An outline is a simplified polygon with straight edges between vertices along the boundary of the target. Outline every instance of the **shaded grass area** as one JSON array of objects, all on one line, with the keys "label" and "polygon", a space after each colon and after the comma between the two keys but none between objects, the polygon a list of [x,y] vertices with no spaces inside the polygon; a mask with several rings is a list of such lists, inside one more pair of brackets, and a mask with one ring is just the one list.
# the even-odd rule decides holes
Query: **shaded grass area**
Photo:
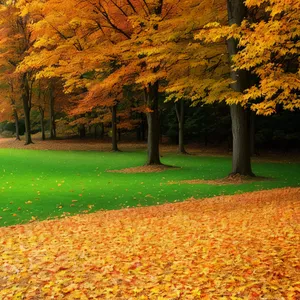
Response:
[{"label": "shaded grass area", "polygon": [[118,209],[123,207],[144,206],[184,200],[191,197],[199,198],[210,197],[222,194],[230,194],[289,186],[300,186],[300,163],[285,164],[281,163],[265,163],[261,162],[253,163],[253,170],[257,175],[272,178],[272,181],[262,181],[233,185],[187,184],[169,185],[169,181],[176,181],[199,179],[212,180],[224,177],[230,172],[231,160],[227,157],[184,156],[173,154],[165,154],[161,161],[168,165],[180,167],[180,169],[171,169],[161,173],[135,174],[110,173],[105,171],[143,165],[145,161],[145,151],[113,153],[108,152],[60,151],[39,151],[11,149],[0,149],[0,226],[4,226],[27,222],[33,219],[43,219],[104,209]]}]

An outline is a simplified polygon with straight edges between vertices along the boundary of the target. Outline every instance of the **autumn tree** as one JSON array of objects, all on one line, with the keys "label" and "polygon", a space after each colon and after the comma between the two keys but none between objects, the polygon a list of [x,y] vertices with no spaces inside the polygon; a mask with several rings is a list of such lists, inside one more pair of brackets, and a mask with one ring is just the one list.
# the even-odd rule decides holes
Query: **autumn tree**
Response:
[{"label": "autumn tree", "polygon": [[[22,113],[21,109],[22,105],[21,101],[20,84],[20,79],[18,75],[11,72],[11,69],[7,68],[10,66],[6,66],[0,73],[1,87],[1,92],[0,107],[2,119],[6,119],[10,120],[12,118],[15,124],[16,136],[16,140],[20,140],[19,120]],[[4,57],[3,65],[6,65],[6,61]]]},{"label": "autumn tree", "polygon": [[50,78],[49,80],[48,78],[48,82],[49,100],[49,113],[50,135],[50,139],[55,139],[56,137],[56,131],[55,112],[55,89],[54,85],[55,81],[55,78]]},{"label": "autumn tree", "polygon": [[37,108],[39,112],[40,116],[40,121],[42,137],[42,141],[46,139],[45,130],[45,119],[47,108],[47,97],[48,93],[47,91],[48,89],[47,82],[40,80],[38,81],[37,81],[33,90],[33,107]]},{"label": "autumn tree", "polygon": [[[250,80],[248,72],[244,70],[237,70],[232,67],[230,74],[233,81],[230,85],[233,91],[236,91],[233,95],[229,92],[223,94],[220,100],[227,96],[232,102],[227,99],[227,103],[230,104],[230,109],[232,124],[233,147],[232,162],[232,175],[237,174],[252,176],[250,147],[249,114],[248,110],[243,107],[236,99],[238,93],[241,93],[249,87],[249,82]],[[245,19],[247,10],[242,0],[227,0],[228,22],[230,26],[234,24],[239,25]],[[238,53],[238,40],[234,37],[227,40],[227,47],[230,61],[232,61],[233,56]],[[217,41],[216,36],[210,40],[205,36],[206,31],[201,33],[195,38],[205,39],[206,41],[213,42]],[[219,24],[218,22],[213,24]]]},{"label": "autumn tree", "polygon": [[228,79],[225,74],[229,71],[227,57],[225,56],[226,50],[224,44],[220,43],[213,46],[207,45],[200,43],[194,39],[194,33],[205,25],[209,21],[224,19],[225,15],[225,2],[221,1],[213,4],[208,1],[182,1],[178,5],[180,11],[176,12],[170,19],[163,22],[164,26],[163,30],[157,37],[162,43],[156,47],[159,48],[150,56],[152,60],[160,60],[164,57],[164,63],[166,86],[164,90],[166,94],[166,101],[174,101],[178,125],[178,132],[179,152],[186,153],[184,146],[184,110],[186,106],[205,102],[212,103],[218,100],[220,93],[227,91]]},{"label": "autumn tree", "polygon": [[[189,90],[192,85],[190,96],[194,101],[202,99],[208,95],[207,90],[213,90],[216,97],[225,84],[216,83],[211,74],[220,69],[215,66],[224,65],[223,44],[215,48],[206,47],[193,40],[193,33],[207,22],[219,16],[223,4],[219,5],[216,10],[207,0],[200,3],[196,1],[158,1],[150,0],[141,2],[137,1],[70,1],[64,6],[58,1],[50,0],[42,4],[38,1],[33,0],[28,4],[23,6],[24,13],[33,12],[41,18],[31,26],[36,37],[36,42],[30,56],[25,58],[22,65],[23,71],[29,68],[39,69],[38,77],[50,77],[57,76],[63,79],[66,92],[74,92],[74,90],[82,90],[81,113],[84,107],[87,113],[111,99],[112,103],[123,101],[122,99],[114,99],[107,91],[113,94],[127,85],[134,85],[136,90],[143,92],[143,100],[146,106],[148,129],[148,155],[147,164],[160,164],[159,145],[159,95],[163,92],[172,93],[172,97],[176,100],[182,99],[182,89]],[[197,18],[200,14],[204,15],[202,19]],[[93,74],[87,78],[84,74]],[[186,74],[191,74],[187,80]],[[186,80],[189,84],[183,84]]]},{"label": "autumn tree", "polygon": [[[11,74],[15,73],[19,64],[27,54],[33,43],[32,34],[31,30],[29,29],[30,17],[29,15],[22,15],[17,1],[4,1],[1,3],[0,16],[1,24],[0,29],[0,33],[2,37],[0,43],[0,50],[2,58],[2,62],[6,61],[6,66],[3,67],[11,70]],[[25,137],[25,144],[29,144],[32,143],[31,134],[30,114],[32,103],[32,88],[34,80],[32,70],[29,70],[19,73],[20,83],[21,97],[23,105],[26,132]]]},{"label": "autumn tree", "polygon": [[[232,122],[233,149],[232,158],[232,175],[239,174],[244,175],[253,176],[251,165],[250,136],[250,117],[249,110],[244,107],[239,103],[230,104],[230,110]],[[243,0],[227,0],[228,21],[229,25],[236,25],[240,26],[242,22],[246,17],[247,11]],[[236,92],[243,93],[250,85],[250,74],[245,70],[231,68],[231,77],[234,82],[231,84],[231,88]],[[239,50],[238,40],[232,37],[227,41],[227,45],[230,62],[233,58],[238,52]]]},{"label": "autumn tree", "polygon": [[[126,53],[122,48],[129,50],[134,43],[138,43],[135,36],[139,31],[146,32],[145,25],[152,30],[157,29],[153,21],[161,13],[163,2],[150,1],[142,3],[135,1],[128,1],[123,3],[99,1],[83,1],[79,4],[75,1],[66,6],[59,5],[54,1],[48,1],[43,7],[39,6],[37,1],[33,1],[29,7],[25,5],[23,10],[32,10],[40,11],[43,16],[33,27],[38,37],[35,44],[36,52],[32,53],[31,57],[23,61],[23,68],[44,66],[43,70],[39,72],[39,76],[60,76],[64,79],[66,92],[81,88],[90,90],[93,85],[93,92],[97,86],[100,92],[101,88],[113,87],[116,81],[121,81],[124,85],[133,83],[137,74],[142,69],[146,69],[145,60],[139,59],[136,44],[133,51]],[[138,82],[145,93],[145,100],[149,105],[148,115],[149,125],[149,164],[160,163],[158,150],[159,138],[159,127],[157,107],[158,97],[158,78],[156,73],[145,83]],[[87,80],[81,75],[91,71],[96,71],[94,80]],[[94,101],[89,93],[87,98],[83,99],[88,109],[92,107],[87,101]],[[103,79],[102,65],[108,66],[108,76]],[[140,24],[136,29],[135,24]],[[73,8],[69,10],[65,10],[69,7]],[[157,79],[152,82],[156,75]],[[111,66],[116,63],[113,69]],[[102,97],[103,101],[107,100]]]},{"label": "autumn tree", "polygon": [[258,114],[271,115],[280,107],[284,109],[293,110],[300,107],[299,94],[300,85],[299,76],[299,62],[297,53],[299,53],[299,13],[300,5],[298,1],[291,0],[287,1],[282,0],[258,1],[249,0],[244,2],[239,0],[228,0],[228,14],[229,24],[223,26],[219,23],[208,24],[207,29],[201,32],[197,37],[208,42],[216,42],[225,38],[228,42],[228,50],[232,63],[232,69],[231,76],[234,81],[231,86],[236,93],[223,95],[222,99],[231,105],[234,144],[233,155],[233,166],[232,173],[239,173],[243,175],[252,175],[250,160],[249,139],[249,121],[247,107],[249,107]]}]

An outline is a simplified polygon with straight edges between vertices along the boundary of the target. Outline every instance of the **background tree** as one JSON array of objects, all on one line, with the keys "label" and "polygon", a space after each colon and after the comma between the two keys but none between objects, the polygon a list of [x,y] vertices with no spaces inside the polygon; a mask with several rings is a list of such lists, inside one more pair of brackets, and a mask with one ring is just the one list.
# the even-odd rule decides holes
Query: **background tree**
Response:
[{"label": "background tree", "polygon": [[[10,71],[12,75],[17,69],[17,68],[20,63],[28,53],[34,41],[32,38],[32,33],[29,27],[29,24],[31,20],[29,14],[22,15],[20,10],[16,1],[3,1],[1,4],[0,15],[1,25],[0,34],[2,37],[0,41],[0,50],[2,57],[3,68]],[[28,69],[27,71],[19,73],[21,96],[23,107],[25,122],[26,133],[25,140],[25,144],[29,144],[32,143],[31,134],[30,114],[32,102],[32,88],[34,80],[32,70]]]},{"label": "background tree", "polygon": [[233,62],[232,75],[234,82],[232,86],[238,93],[224,94],[222,99],[232,106],[234,147],[233,160],[233,173],[239,173],[245,175],[251,175],[249,141],[248,135],[249,119],[246,110],[247,105],[259,114],[269,115],[277,111],[280,106],[284,109],[293,110],[299,107],[299,91],[300,87],[299,74],[299,62],[296,55],[299,51],[298,35],[299,29],[299,1],[283,1],[279,0],[267,1],[239,1],[233,0],[228,2],[229,26],[222,26],[218,23],[208,24],[208,29],[196,36],[209,42],[216,42],[225,37],[228,41],[228,50]]}]

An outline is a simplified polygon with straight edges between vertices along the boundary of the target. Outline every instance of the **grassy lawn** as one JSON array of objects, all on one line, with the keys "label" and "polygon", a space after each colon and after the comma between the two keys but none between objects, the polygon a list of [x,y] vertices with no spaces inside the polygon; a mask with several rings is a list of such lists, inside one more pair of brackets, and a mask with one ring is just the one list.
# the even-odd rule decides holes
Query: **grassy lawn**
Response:
[{"label": "grassy lawn", "polygon": [[40,151],[34,150],[0,149],[0,226],[5,226],[27,222],[33,219],[41,220],[65,215],[107,209],[118,209],[123,207],[144,206],[167,202],[182,201],[190,197],[201,198],[224,194],[231,194],[280,187],[300,185],[300,163],[289,164],[285,163],[257,162],[253,163],[253,170],[257,175],[272,178],[272,180],[235,185],[187,184],[168,184],[169,181],[176,181],[196,179],[218,179],[226,176],[230,170],[231,162],[230,158],[223,157],[184,156],[173,154],[167,154],[161,159],[164,164],[180,167],[180,169],[171,169],[160,173],[136,174],[110,173],[105,171],[143,165],[145,161],[145,151],[115,153],[88,151]]}]

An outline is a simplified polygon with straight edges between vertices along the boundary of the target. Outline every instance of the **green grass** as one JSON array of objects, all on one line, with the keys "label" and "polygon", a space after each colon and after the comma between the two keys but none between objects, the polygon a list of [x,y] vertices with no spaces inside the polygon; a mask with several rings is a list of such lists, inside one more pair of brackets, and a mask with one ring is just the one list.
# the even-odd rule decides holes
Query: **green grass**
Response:
[{"label": "green grass", "polygon": [[162,159],[163,163],[180,167],[182,169],[171,169],[161,173],[136,174],[106,173],[107,169],[120,169],[128,167],[144,165],[145,159],[145,152],[123,152],[119,153],[68,151],[47,151],[4,149],[0,149],[0,226],[6,226],[21,223],[26,223],[34,217],[40,220],[59,216],[103,209],[117,209],[129,206],[161,204],[166,202],[181,201],[190,197],[200,198],[223,194],[231,194],[256,190],[290,186],[300,186],[300,164],[266,163],[253,163],[253,170],[258,175],[272,178],[275,180],[248,183],[239,185],[231,185],[221,186],[205,184],[191,185],[187,184],[169,185],[167,181],[176,181],[192,179],[215,179],[225,177],[230,170],[231,162],[230,158],[221,157],[184,156],[173,154],[166,154]]}]

